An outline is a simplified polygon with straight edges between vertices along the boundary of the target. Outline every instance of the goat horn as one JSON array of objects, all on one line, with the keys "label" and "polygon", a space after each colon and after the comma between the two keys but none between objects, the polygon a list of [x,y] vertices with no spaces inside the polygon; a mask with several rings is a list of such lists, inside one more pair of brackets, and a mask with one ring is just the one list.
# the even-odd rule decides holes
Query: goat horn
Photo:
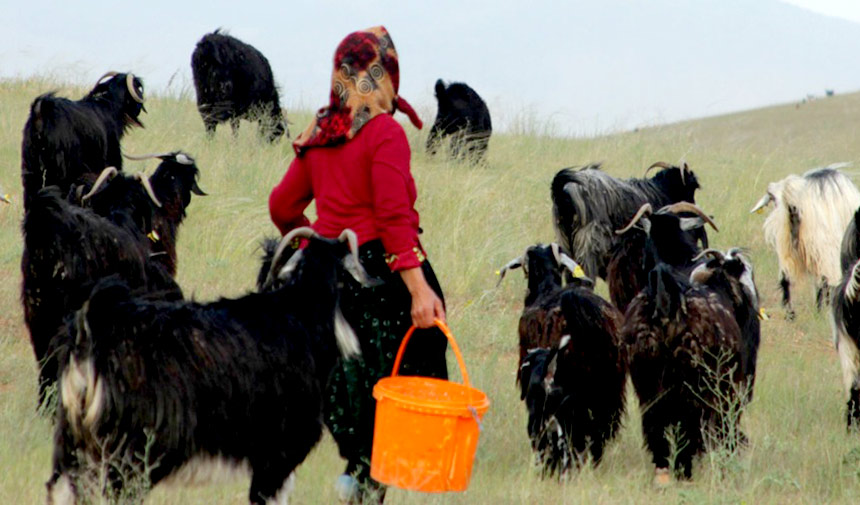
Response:
[{"label": "goat horn", "polygon": [[773,199],[772,195],[770,193],[766,193],[755,205],[750,211],[751,214],[759,211],[769,204]]},{"label": "goat horn", "polygon": [[138,103],[144,103],[143,97],[140,96],[134,86],[134,76],[132,73],[128,73],[126,78],[126,82],[127,88],[133,99]]},{"label": "goat horn", "polygon": [[135,177],[142,185],[150,198],[155,205],[159,208],[163,206],[154,193],[154,191],[148,179],[140,174],[135,174]]},{"label": "goat horn", "polygon": [[116,175],[118,171],[116,168],[111,166],[112,167],[106,167],[100,174],[97,179],[88,193],[81,197],[81,202],[84,202],[91,198],[104,183],[109,179]]},{"label": "goat horn", "polygon": [[572,258],[563,252],[560,252],[559,264],[568,269],[574,277],[579,278],[585,277],[584,271],[580,265]]},{"label": "goat horn", "polygon": [[721,261],[725,261],[725,256],[720,250],[714,249],[709,248],[704,250],[697,255],[691,260],[695,262],[699,260],[706,256],[712,256]]},{"label": "goat horn", "polygon": [[682,201],[669,205],[665,206],[658,210],[658,213],[671,213],[676,214],[682,212],[691,212],[697,214],[706,222],[712,226],[715,231],[719,232],[717,225],[715,223],[701,208],[690,202]]},{"label": "goat horn", "polygon": [[113,77],[119,74],[117,73],[119,72],[112,71],[108,71],[110,72],[107,72],[103,75],[97,80],[96,85],[100,84],[105,78],[109,77]]},{"label": "goat horn", "polygon": [[666,169],[673,168],[673,166],[668,164],[668,163],[660,161],[653,163],[652,165],[647,168],[644,175],[647,175],[649,171],[653,169],[654,168],[661,168]]},{"label": "goat horn", "polygon": [[311,227],[299,227],[290,231],[283,237],[276,250],[273,256],[264,286],[269,286],[273,282],[275,269],[281,256],[291,242],[298,237],[305,238],[309,238],[316,235],[316,233]]},{"label": "goat horn", "polygon": [[358,241],[356,233],[350,229],[344,229],[339,236],[338,239],[340,242],[346,241],[348,242],[350,251],[352,255],[358,258]]},{"label": "goat horn", "polygon": [[523,263],[525,256],[520,256],[510,261],[500,269],[497,273],[499,275],[499,279],[497,283],[497,288],[501,283],[507,270],[523,266]]},{"label": "goat horn", "polygon": [[650,203],[646,203],[641,206],[628,224],[624,228],[615,231],[615,235],[621,235],[625,233],[635,226],[642,217],[646,212],[649,216],[652,212],[652,208]]},{"label": "goat horn", "polygon": [[127,159],[137,161],[141,161],[156,158],[161,158],[170,156],[174,156],[174,153],[167,152],[169,153],[149,153],[141,155],[136,155],[122,154]]},{"label": "goat horn", "polygon": [[558,244],[554,242],[550,244],[550,245],[554,258],[555,259],[557,264],[561,265],[560,248]]}]

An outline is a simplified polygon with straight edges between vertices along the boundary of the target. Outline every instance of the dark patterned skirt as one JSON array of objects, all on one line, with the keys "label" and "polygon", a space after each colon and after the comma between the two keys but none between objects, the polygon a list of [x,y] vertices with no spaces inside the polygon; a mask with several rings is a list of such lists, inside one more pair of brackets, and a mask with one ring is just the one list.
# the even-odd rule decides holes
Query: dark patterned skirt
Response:
[{"label": "dark patterned skirt", "polygon": [[[340,301],[342,312],[355,331],[361,345],[362,357],[355,360],[339,361],[330,376],[324,404],[325,421],[337,444],[341,455],[348,463],[346,472],[358,476],[360,482],[369,479],[369,472],[376,402],[372,395],[372,389],[378,379],[391,374],[395,357],[403,337],[411,325],[411,296],[399,273],[391,272],[385,261],[385,252],[379,239],[360,246],[359,259],[369,275],[383,281],[381,285],[368,288],[362,286],[349,276],[342,289]],[[445,357],[447,341],[443,333],[436,328],[415,331],[404,354],[399,375],[419,375],[447,379],[447,367]],[[441,288],[429,262],[425,261],[421,266],[427,282],[444,302]]]}]

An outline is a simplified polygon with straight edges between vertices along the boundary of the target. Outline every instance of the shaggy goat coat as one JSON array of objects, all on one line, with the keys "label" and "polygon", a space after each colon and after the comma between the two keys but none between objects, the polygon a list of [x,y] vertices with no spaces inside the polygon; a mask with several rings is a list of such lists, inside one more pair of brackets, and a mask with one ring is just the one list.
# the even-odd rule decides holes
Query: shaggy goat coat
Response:
[{"label": "shaggy goat coat", "polygon": [[[82,468],[77,451],[98,463],[103,454],[110,454],[124,465],[146,455],[151,484],[194,473],[190,466],[199,460],[219,459],[251,469],[250,503],[284,503],[294,469],[300,464],[322,435],[322,394],[326,381],[339,353],[352,358],[359,352],[355,336],[339,312],[337,288],[346,257],[335,248],[347,246],[312,237],[309,245],[280,271],[291,273],[286,285],[264,292],[209,303],[153,301],[133,297],[123,282],[110,279],[99,284],[68,326],[69,343],[62,349],[60,403],[57,419],[54,472],[49,484],[49,499],[63,494]],[[121,479],[111,479],[109,483],[115,490],[124,486]]]},{"label": "shaggy goat coat", "polygon": [[782,180],[768,185],[768,194],[775,202],[775,206],[766,219],[763,226],[767,243],[776,250],[780,270],[788,280],[795,281],[809,275],[817,281],[823,278],[828,286],[835,286],[841,279],[839,244],[845,231],[860,203],[860,192],[847,176],[837,170],[824,168],[807,172],[803,176],[791,175]]},{"label": "shaggy goat coat", "polygon": [[[53,185],[58,185],[65,196],[71,185],[86,173],[99,174],[107,165],[122,169],[120,141],[126,130],[132,126],[143,126],[137,118],[142,110],[143,84],[136,76],[127,81],[128,74],[117,74],[99,83],[81,100],[74,101],[47,93],[36,98],[30,107],[30,114],[24,127],[22,146],[22,178],[25,210],[41,188]],[[132,95],[132,88],[138,97]]]},{"label": "shaggy goat coat", "polygon": [[681,201],[695,203],[694,194],[699,185],[695,176],[685,164],[681,167],[664,168],[650,179],[618,179],[603,172],[598,164],[592,164],[578,169],[572,168],[563,169],[556,174],[551,185],[554,225],[559,243],[570,256],[580,263],[589,277],[606,279],[611,249],[618,239],[614,232],[622,228],[644,203],[649,203],[656,209]]}]

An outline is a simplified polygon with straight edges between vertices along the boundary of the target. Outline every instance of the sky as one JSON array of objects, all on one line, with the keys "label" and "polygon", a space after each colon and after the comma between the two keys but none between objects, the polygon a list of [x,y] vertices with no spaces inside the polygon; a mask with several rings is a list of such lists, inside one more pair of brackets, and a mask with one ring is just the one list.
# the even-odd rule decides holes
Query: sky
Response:
[{"label": "sky", "polygon": [[5,7],[0,18],[0,78],[52,75],[62,80],[88,84],[108,70],[132,71],[144,78],[148,93],[186,93],[193,98],[189,57],[201,35],[220,27],[261,50],[269,58],[285,108],[313,110],[327,103],[333,49],[348,32],[383,23],[392,35],[401,60],[401,94],[414,105],[427,123],[436,115],[432,88],[437,78],[470,84],[488,103],[496,129],[571,135],[591,135],[801,100],[807,94],[821,96],[828,88],[840,93],[860,90],[860,65],[856,65],[856,48],[860,46],[860,0],[572,0],[564,3],[547,0],[518,0],[405,2],[393,0],[366,0],[359,4],[327,0],[274,2],[260,0],[191,2],[158,0],[129,4],[112,0],[82,0],[71,2],[32,0]]}]

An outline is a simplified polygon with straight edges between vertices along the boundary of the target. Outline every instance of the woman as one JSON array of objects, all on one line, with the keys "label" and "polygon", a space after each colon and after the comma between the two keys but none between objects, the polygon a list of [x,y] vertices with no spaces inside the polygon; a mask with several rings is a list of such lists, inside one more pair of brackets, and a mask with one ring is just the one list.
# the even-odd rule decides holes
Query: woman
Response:
[{"label": "woman", "polygon": [[311,225],[321,236],[336,237],[347,227],[358,234],[360,259],[367,272],[383,281],[382,285],[365,289],[350,279],[342,289],[341,308],[358,335],[362,348],[362,360],[339,363],[330,378],[325,400],[325,421],[348,463],[345,474],[337,480],[340,499],[356,503],[384,499],[384,489],[369,477],[375,404],[371,391],[378,378],[390,374],[400,341],[411,324],[428,330],[416,332],[405,353],[401,373],[447,378],[445,355],[447,340],[433,325],[434,318],[445,320],[443,294],[419,240],[419,217],[414,207],[417,192],[410,171],[410,149],[403,128],[392,117],[397,109],[407,114],[413,125],[420,129],[423,125],[409,104],[398,96],[399,72],[396,50],[384,26],[349,34],[336,49],[329,106],[320,110],[310,125],[293,143],[296,155],[282,181],[273,189],[268,202],[272,219],[283,235],[295,227],[310,224],[303,212],[314,198],[319,219]]}]

